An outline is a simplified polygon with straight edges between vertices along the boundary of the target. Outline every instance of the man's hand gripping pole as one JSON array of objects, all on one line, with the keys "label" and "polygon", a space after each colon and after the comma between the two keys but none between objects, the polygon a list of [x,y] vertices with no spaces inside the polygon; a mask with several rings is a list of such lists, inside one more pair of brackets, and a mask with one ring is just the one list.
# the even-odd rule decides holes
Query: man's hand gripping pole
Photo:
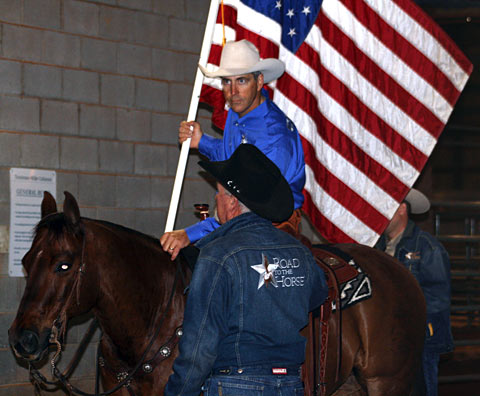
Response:
[{"label": "man's hand gripping pole", "polygon": [[[189,152],[191,137],[182,143],[176,175],[166,223],[165,232],[169,232],[173,230],[182,186]],[[199,64],[206,65],[208,58],[217,16],[219,4],[219,0],[212,0],[210,6],[205,32],[200,55]],[[197,70],[187,120],[194,120],[196,116],[201,89],[203,82],[203,75],[198,67]]]}]

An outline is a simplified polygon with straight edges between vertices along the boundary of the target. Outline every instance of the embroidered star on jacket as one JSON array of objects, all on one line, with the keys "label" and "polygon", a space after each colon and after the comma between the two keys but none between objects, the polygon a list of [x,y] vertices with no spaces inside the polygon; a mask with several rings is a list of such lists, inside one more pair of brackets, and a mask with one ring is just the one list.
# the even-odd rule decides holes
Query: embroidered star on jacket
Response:
[{"label": "embroidered star on jacket", "polygon": [[274,287],[278,287],[273,271],[274,271],[278,268],[278,264],[269,264],[266,256],[262,253],[262,264],[253,265],[250,267],[259,273],[259,280],[257,290],[261,288],[265,284],[266,288],[270,282]]}]

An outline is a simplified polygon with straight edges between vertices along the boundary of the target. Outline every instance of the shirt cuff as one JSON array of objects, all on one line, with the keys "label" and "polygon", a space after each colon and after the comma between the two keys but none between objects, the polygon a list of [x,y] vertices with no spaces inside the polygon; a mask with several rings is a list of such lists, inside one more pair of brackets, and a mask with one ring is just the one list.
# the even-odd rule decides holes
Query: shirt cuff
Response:
[{"label": "shirt cuff", "polygon": [[189,239],[192,244],[196,242],[220,226],[220,224],[216,221],[214,217],[210,217],[186,228],[185,230]]}]

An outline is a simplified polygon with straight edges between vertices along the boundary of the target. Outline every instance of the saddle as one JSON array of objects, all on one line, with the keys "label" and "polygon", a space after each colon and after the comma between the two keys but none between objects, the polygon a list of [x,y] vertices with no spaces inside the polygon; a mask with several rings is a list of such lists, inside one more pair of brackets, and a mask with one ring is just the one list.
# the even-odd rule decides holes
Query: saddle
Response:
[{"label": "saddle", "polygon": [[317,263],[325,273],[328,289],[328,295],[326,300],[320,308],[310,314],[307,338],[307,347],[306,360],[303,366],[302,375],[305,386],[305,395],[311,396],[326,395],[326,366],[328,343],[328,335],[329,331],[328,324],[330,318],[332,314],[332,303],[334,303],[336,308],[336,314],[335,319],[337,332],[336,375],[335,382],[337,382],[340,373],[341,351],[341,320],[340,285],[353,279],[358,276],[358,271],[348,263],[351,258],[342,251],[330,245],[311,245],[310,248]]}]

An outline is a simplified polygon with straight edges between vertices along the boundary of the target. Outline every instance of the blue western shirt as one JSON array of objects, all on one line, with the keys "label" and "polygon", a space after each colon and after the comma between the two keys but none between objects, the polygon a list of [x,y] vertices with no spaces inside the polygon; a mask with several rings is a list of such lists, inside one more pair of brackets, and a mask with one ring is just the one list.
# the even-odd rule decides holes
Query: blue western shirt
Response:
[{"label": "blue western shirt", "polygon": [[[212,161],[222,161],[228,159],[241,143],[249,143],[254,145],[258,148],[271,160],[277,165],[290,186],[294,197],[294,209],[301,208],[304,198],[302,191],[305,184],[305,164],[303,150],[298,132],[294,124],[268,97],[267,91],[261,90],[265,98],[264,102],[241,118],[231,109],[228,114],[222,140],[203,134],[199,144],[199,151]],[[212,217],[207,220],[186,228],[187,234],[191,242],[195,242],[219,226]]]},{"label": "blue western shirt", "polygon": [[[201,249],[192,278],[184,318],[184,334],[179,344],[179,355],[174,363],[173,372],[165,388],[165,396],[198,396],[202,385],[212,370],[227,367],[238,367],[267,366],[274,367],[299,366],[304,362],[306,340],[298,332],[308,324],[308,312],[322,304],[327,296],[327,288],[324,274],[315,262],[309,250],[297,240],[288,234],[275,228],[270,222],[252,213],[245,213],[229,221],[198,242],[197,246]],[[265,282],[265,272],[273,277]]]}]

